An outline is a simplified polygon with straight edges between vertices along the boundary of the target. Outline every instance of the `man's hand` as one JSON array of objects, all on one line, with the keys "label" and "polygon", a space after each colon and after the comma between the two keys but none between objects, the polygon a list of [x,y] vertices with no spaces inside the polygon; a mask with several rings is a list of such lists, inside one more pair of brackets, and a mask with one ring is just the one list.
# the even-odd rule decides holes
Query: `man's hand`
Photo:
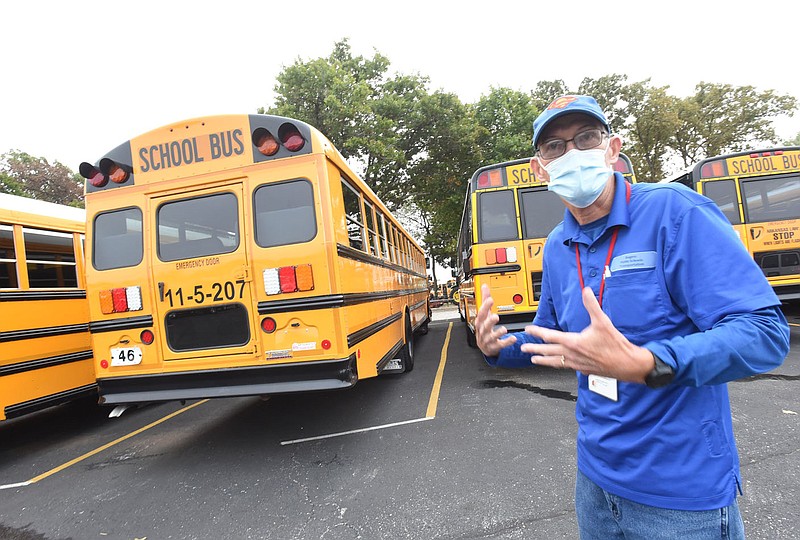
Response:
[{"label": "man's hand", "polygon": [[538,365],[545,365],[557,368],[570,368],[581,372],[586,375],[593,374],[611,377],[628,382],[643,383],[646,376],[654,367],[653,355],[647,349],[634,345],[617,330],[609,318],[602,310],[591,288],[587,287],[582,290],[583,303],[589,314],[592,323],[580,333],[558,331],[535,326],[526,326],[526,333],[544,340],[543,344],[524,344],[520,347],[523,352],[542,356],[534,356],[532,361]]},{"label": "man's hand", "polygon": [[499,316],[491,312],[491,308],[494,302],[487,284],[481,285],[481,294],[484,299],[477,313],[474,325],[477,345],[486,356],[497,356],[502,348],[512,345],[517,341],[514,335],[503,338],[507,333],[506,327],[494,327],[499,321]]}]

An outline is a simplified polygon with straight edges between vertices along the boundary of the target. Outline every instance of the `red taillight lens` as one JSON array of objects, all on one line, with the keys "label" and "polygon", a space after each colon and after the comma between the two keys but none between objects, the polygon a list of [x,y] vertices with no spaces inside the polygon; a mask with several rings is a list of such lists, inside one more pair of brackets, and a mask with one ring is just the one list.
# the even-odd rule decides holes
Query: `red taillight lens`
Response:
[{"label": "red taillight lens", "polygon": [[331,343],[330,341],[326,339],[321,342],[321,346],[323,348],[321,349],[328,350],[331,348]]},{"label": "red taillight lens", "polygon": [[93,187],[102,187],[108,183],[108,179],[99,169],[88,163],[84,162],[79,165],[79,172]]},{"label": "red taillight lens", "polygon": [[523,299],[522,295],[518,294],[515,294],[512,298],[513,302],[516,304],[521,304],[523,300]]},{"label": "red taillight lens", "polygon": [[305,141],[296,126],[288,123],[282,126],[279,130],[279,137],[282,143],[289,151],[296,152],[303,148]]},{"label": "red taillight lens", "polygon": [[489,177],[488,172],[484,172],[479,175],[479,176],[477,180],[477,187],[480,188],[486,188],[490,186]]},{"label": "red taillight lens", "polygon": [[111,290],[114,312],[124,312],[128,310],[127,297],[127,292],[125,288],[116,288]]},{"label": "red taillight lens", "polygon": [[145,330],[141,332],[140,337],[141,342],[145,344],[145,345],[149,345],[153,343],[154,341],[154,333],[149,330]]},{"label": "red taillight lens", "polygon": [[277,325],[275,320],[271,318],[267,317],[268,318],[263,319],[261,323],[262,330],[266,333],[273,333],[276,329]]},{"label": "red taillight lens", "polygon": [[278,272],[281,292],[285,293],[294,292],[297,290],[297,282],[294,267],[288,266],[279,268]]},{"label": "red taillight lens", "polygon": [[503,264],[507,262],[506,253],[506,249],[504,248],[496,248],[495,250],[496,262],[499,264]]},{"label": "red taillight lens", "polygon": [[109,365],[108,361],[104,359],[100,361],[100,367],[104,369],[107,369]]}]

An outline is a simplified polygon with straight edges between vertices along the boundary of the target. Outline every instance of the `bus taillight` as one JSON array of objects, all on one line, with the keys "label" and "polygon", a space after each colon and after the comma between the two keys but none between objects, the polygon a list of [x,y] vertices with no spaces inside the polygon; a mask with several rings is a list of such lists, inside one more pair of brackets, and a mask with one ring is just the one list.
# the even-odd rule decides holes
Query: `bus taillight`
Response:
[{"label": "bus taillight", "polygon": [[314,289],[313,275],[311,264],[302,264],[302,265],[265,269],[263,272],[263,278],[266,295],[272,295],[304,291],[309,291]]},{"label": "bus taillight", "polygon": [[488,171],[485,171],[478,176],[477,183],[477,188],[480,189],[492,187],[503,187],[502,169],[493,169]]},{"label": "bus taillight", "polygon": [[303,148],[305,141],[296,126],[290,123],[284,123],[279,129],[279,137],[282,143],[289,151],[294,152],[298,151]]},{"label": "bus taillight", "polygon": [[152,344],[154,341],[154,337],[155,339],[154,333],[150,330],[145,330],[140,333],[140,339],[143,344],[148,345]]},{"label": "bus taillight", "polygon": [[711,178],[724,176],[728,176],[727,165],[725,161],[714,161],[703,164],[700,171],[700,178]]},{"label": "bus taillight", "polygon": [[523,301],[523,296],[520,294],[515,294],[514,296],[513,294],[512,300],[514,303],[515,304],[521,304]]},{"label": "bus taillight", "polygon": [[495,264],[501,264],[517,262],[517,251],[515,247],[509,247],[507,248],[503,248],[487,249],[485,252],[486,264],[492,265]]},{"label": "bus taillight", "polygon": [[142,300],[140,287],[134,285],[133,287],[117,288],[108,290],[100,291],[99,296],[101,311],[104,314],[117,313],[142,310]]},{"label": "bus taillight", "polygon": [[109,179],[102,172],[92,165],[86,162],[82,162],[79,166],[79,172],[93,187],[102,187],[106,185]]},{"label": "bus taillight", "polygon": [[277,325],[275,320],[269,317],[262,320],[261,327],[264,332],[270,334],[275,332]]},{"label": "bus taillight", "polygon": [[271,156],[277,153],[280,147],[273,134],[269,131],[263,128],[258,128],[253,133],[253,143],[258,148],[259,152],[266,156]]}]

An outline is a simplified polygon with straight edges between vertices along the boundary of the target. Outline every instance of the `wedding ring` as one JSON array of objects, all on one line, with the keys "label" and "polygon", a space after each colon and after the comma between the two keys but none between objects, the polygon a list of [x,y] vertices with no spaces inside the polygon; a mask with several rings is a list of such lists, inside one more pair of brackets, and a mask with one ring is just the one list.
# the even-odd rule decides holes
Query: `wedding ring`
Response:
[{"label": "wedding ring", "polygon": [[560,359],[561,361],[562,368],[565,368],[565,356],[563,355],[562,354]]}]

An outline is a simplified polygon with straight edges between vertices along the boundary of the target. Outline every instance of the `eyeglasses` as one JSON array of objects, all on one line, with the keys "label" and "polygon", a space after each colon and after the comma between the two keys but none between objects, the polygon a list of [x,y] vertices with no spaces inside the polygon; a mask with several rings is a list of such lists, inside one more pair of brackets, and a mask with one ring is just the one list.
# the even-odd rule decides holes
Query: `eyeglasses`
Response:
[{"label": "eyeglasses", "polygon": [[574,142],[575,147],[579,150],[586,150],[594,148],[600,145],[608,134],[602,129],[589,129],[578,133],[571,139],[566,140],[557,138],[550,139],[541,144],[537,150],[537,152],[541,158],[549,160],[557,158],[565,154],[568,142]]}]

